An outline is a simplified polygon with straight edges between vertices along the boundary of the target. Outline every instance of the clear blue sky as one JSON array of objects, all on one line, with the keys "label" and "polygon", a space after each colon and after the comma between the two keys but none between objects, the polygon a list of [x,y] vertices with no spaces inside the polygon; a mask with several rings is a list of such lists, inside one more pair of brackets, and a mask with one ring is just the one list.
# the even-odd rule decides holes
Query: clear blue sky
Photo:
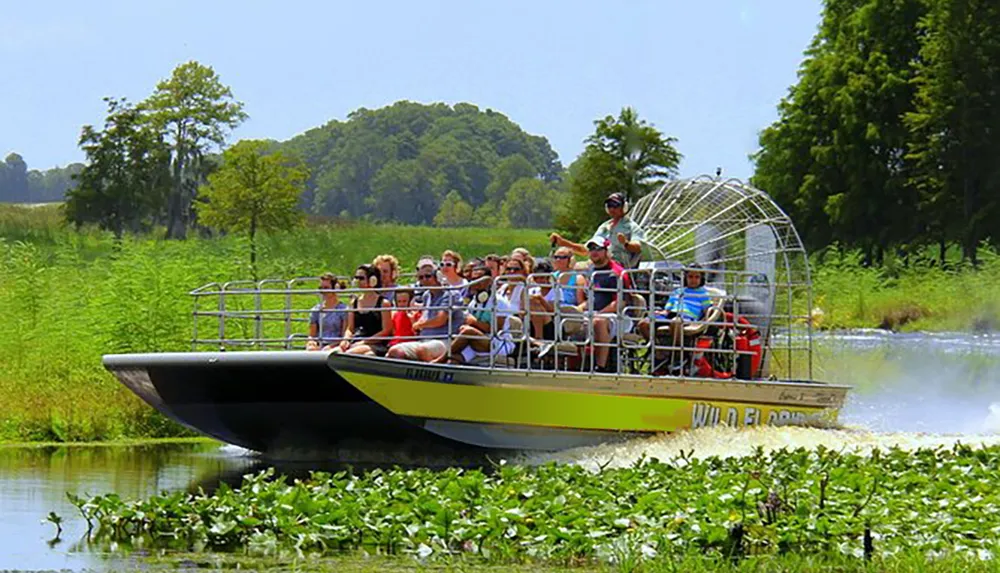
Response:
[{"label": "clear blue sky", "polygon": [[237,1],[92,2],[18,2],[5,5],[0,17],[0,154],[19,151],[31,168],[42,169],[84,159],[76,144],[82,124],[100,124],[104,114],[103,96],[122,96],[141,101],[177,64],[193,59],[214,67],[251,116],[232,138],[270,138],[283,140],[363,106],[374,108],[402,99],[424,102],[469,102],[504,113],[530,133],[545,135],[567,165],[579,154],[594,120],[629,104],[656,127],[679,140],[677,146],[684,155],[682,176],[706,173],[721,165],[730,176],[748,177],[753,169],[746,156],[756,149],[757,133],[776,118],[776,105],[796,78],[796,71],[819,21],[820,0],[669,0],[642,2],[534,1],[265,2]]}]

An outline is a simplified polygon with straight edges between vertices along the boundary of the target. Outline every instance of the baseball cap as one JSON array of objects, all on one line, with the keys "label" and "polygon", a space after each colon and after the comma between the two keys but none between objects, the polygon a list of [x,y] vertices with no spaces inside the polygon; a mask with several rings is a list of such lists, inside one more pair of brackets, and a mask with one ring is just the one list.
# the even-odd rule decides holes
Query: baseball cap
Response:
[{"label": "baseball cap", "polygon": [[586,246],[588,250],[592,250],[598,248],[608,249],[610,245],[610,241],[606,238],[599,235],[596,235],[586,242]]},{"label": "baseball cap", "polygon": [[607,197],[605,201],[605,205],[612,204],[610,203],[615,203],[619,205],[624,205],[625,201],[624,194],[617,192],[611,194]]},{"label": "baseball cap", "polygon": [[424,267],[428,266],[432,267],[434,271],[438,270],[438,265],[436,261],[432,258],[428,257],[424,257],[419,260],[416,266],[418,270]]}]

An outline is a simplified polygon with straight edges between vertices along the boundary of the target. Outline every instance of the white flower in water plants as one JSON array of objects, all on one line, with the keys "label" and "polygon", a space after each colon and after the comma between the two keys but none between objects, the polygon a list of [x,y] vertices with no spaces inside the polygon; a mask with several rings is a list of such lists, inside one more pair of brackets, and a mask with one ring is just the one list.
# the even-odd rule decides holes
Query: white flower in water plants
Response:
[{"label": "white flower in water plants", "polygon": [[421,559],[425,559],[432,554],[434,550],[426,544],[422,543],[418,547],[416,553]]}]

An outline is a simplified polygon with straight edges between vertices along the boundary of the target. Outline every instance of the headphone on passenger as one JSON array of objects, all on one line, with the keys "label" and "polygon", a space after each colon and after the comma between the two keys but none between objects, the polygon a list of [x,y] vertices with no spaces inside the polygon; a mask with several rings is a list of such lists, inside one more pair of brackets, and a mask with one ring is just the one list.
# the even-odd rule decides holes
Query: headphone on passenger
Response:
[{"label": "headphone on passenger", "polygon": [[381,274],[378,268],[373,265],[361,265],[357,268],[364,271],[367,277],[366,282],[369,288],[381,287]]},{"label": "headphone on passenger", "polygon": [[623,214],[627,215],[630,208],[630,204],[627,198],[623,193],[615,192],[608,196],[604,203],[606,213],[608,212],[608,208],[607,203],[614,201],[621,203],[623,212]]}]

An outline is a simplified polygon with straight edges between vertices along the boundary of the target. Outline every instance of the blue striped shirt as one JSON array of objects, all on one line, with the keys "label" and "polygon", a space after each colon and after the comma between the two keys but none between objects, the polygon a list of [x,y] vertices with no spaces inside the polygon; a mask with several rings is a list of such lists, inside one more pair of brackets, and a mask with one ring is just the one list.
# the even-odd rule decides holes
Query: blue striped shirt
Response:
[{"label": "blue striped shirt", "polygon": [[704,286],[695,288],[678,288],[673,291],[668,300],[665,310],[674,312],[682,316],[683,320],[697,320],[701,319],[705,312],[712,304],[711,296]]}]

